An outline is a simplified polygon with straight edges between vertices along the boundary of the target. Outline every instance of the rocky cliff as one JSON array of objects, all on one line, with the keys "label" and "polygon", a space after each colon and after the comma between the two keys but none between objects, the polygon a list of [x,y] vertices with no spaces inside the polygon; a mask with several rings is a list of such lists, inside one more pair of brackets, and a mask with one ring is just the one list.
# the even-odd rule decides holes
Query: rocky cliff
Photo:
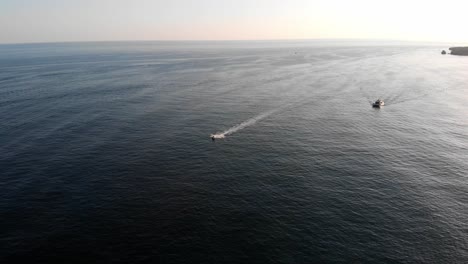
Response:
[{"label": "rocky cliff", "polygon": [[468,56],[468,47],[452,47],[448,49],[450,50],[452,55],[455,55]]}]

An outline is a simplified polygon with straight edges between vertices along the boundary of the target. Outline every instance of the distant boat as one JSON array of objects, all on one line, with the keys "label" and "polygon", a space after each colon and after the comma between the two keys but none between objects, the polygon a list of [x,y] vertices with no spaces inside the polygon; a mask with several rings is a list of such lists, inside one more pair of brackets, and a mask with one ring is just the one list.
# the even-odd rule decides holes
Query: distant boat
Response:
[{"label": "distant boat", "polygon": [[372,107],[379,108],[385,105],[384,101],[380,99],[379,99],[373,103],[372,106]]},{"label": "distant boat", "polygon": [[446,55],[446,51],[444,49],[441,53],[442,55]]}]

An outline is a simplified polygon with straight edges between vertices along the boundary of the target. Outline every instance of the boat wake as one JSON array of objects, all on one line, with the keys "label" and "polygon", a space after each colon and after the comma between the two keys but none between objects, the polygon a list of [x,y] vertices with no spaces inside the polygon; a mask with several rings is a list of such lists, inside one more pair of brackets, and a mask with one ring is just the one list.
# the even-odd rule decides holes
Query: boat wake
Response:
[{"label": "boat wake", "polygon": [[210,136],[213,140],[218,139],[224,139],[226,136],[231,135],[243,129],[253,125],[262,120],[274,114],[284,110],[289,109],[303,105],[309,103],[311,99],[310,98],[306,98],[295,102],[286,104],[275,109],[270,110],[262,113],[247,120],[228,129],[223,132],[212,134]]},{"label": "boat wake", "polygon": [[368,102],[372,105],[375,99],[379,98],[385,101],[385,106],[400,104],[420,100],[427,97],[434,95],[434,94],[446,92],[446,88],[435,87],[427,91],[413,90],[402,90],[393,92],[391,91],[387,91],[373,92],[380,96],[371,96],[370,93],[366,93],[362,88],[361,91]]},{"label": "boat wake", "polygon": [[237,132],[245,128],[253,125],[259,121],[271,115],[276,112],[284,108],[278,108],[280,109],[276,109],[268,111],[249,119],[228,129],[223,132],[214,134],[211,135],[211,138],[216,139],[223,139],[227,136]]}]

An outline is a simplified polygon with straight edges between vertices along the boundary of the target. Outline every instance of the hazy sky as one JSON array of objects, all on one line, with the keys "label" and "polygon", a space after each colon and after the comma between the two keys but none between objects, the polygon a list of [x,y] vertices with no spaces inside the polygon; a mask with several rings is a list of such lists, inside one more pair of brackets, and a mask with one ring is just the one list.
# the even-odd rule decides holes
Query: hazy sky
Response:
[{"label": "hazy sky", "polygon": [[443,1],[425,0],[390,0],[386,1],[374,0],[0,0],[0,43],[71,41],[136,40],[226,40],[340,38],[381,39],[427,41],[468,42],[468,35],[466,27],[468,23],[468,0],[449,0]]}]

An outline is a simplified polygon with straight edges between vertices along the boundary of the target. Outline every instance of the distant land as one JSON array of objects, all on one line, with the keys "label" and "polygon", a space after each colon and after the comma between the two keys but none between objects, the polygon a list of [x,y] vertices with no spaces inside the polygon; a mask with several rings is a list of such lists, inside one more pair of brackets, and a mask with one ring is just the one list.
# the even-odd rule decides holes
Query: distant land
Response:
[{"label": "distant land", "polygon": [[468,56],[468,47],[452,47],[448,49],[450,50],[452,55],[455,55]]}]

